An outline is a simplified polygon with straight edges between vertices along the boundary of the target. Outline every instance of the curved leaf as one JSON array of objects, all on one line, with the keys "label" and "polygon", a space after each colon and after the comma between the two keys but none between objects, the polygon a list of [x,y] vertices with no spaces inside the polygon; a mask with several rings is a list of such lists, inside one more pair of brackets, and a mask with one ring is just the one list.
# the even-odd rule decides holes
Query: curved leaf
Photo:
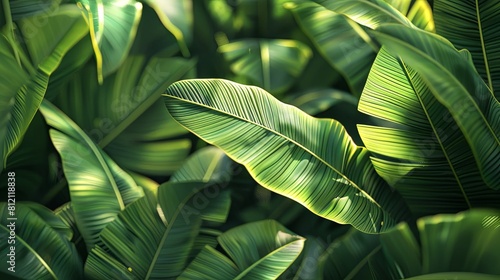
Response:
[{"label": "curved leaf", "polygon": [[148,5],[155,10],[159,18],[167,30],[171,32],[175,37],[184,56],[188,56],[190,55],[188,46],[191,44],[192,38],[192,27],[193,23],[192,0],[171,0],[167,2],[159,0],[144,0]]},{"label": "curved leaf", "polygon": [[138,187],[130,176],[125,172],[94,144],[86,134],[72,121],[54,106],[44,100],[40,109],[48,124],[57,129],[49,131],[51,138],[62,159],[64,172],[69,185],[72,205],[78,227],[84,239],[89,250],[98,242],[98,235],[105,226],[114,219],[119,212],[124,209],[126,205],[144,195],[142,188]]},{"label": "curved leaf", "polygon": [[53,11],[57,9],[61,1],[62,0],[34,0],[36,1],[30,0],[26,0],[24,1],[11,1],[10,6],[11,14],[14,21],[27,17],[42,13],[48,14]]},{"label": "curved leaf", "polygon": [[253,279],[275,279],[291,265],[301,252],[304,245],[304,238],[297,236],[278,223],[272,220],[267,220],[258,222],[250,223],[231,229],[218,237],[219,244],[227,252],[228,257],[212,248],[207,246],[202,251],[186,269],[178,279],[240,279],[244,278]]},{"label": "curved leaf", "polygon": [[0,69],[1,83],[1,101],[0,105],[2,116],[0,123],[0,153],[3,169],[7,157],[21,140],[37,110],[42,100],[47,88],[49,77],[56,69],[64,56],[86,33],[88,29],[77,7],[65,6],[50,15],[36,15],[37,19],[41,19],[45,24],[46,32],[40,32],[41,25],[34,25],[34,19],[30,17],[25,18],[19,22],[19,27],[35,69],[30,64],[27,57],[18,46],[14,46],[14,52],[18,52],[27,70],[23,70],[16,60],[9,43],[6,38],[0,35],[0,56],[2,63]]},{"label": "curved leaf", "polygon": [[396,24],[401,24],[407,26],[414,26],[411,21],[384,0],[375,0],[371,1],[359,0],[339,0],[331,1],[322,2],[323,6],[337,13],[346,15],[351,19],[360,24],[368,27],[374,29],[383,24],[387,24],[391,23]]},{"label": "curved leaf", "polygon": [[[207,203],[201,207],[199,200],[208,185],[203,182],[191,182],[189,183],[168,183],[160,185],[158,192],[158,202],[154,197],[147,195],[131,204],[111,223],[103,230],[100,237],[104,246],[97,246],[91,250],[85,269],[86,275],[92,279],[102,279],[106,277],[125,279],[165,279],[178,276],[186,265],[196,237],[199,233],[202,220],[208,221],[219,220],[220,216],[226,217],[229,207],[228,200],[229,196],[219,196],[212,198],[204,197]],[[197,209],[203,211],[206,215],[193,215]]]},{"label": "curved leaf", "polygon": [[332,11],[320,5],[313,2],[307,2],[298,4],[288,4],[287,6],[293,13],[301,27],[314,43],[321,54],[332,66],[341,73],[348,83],[352,92],[359,96],[361,92],[369,72],[370,66],[375,57],[378,47],[374,45],[370,38],[360,26],[343,15]]},{"label": "curved leaf", "polygon": [[223,151],[218,148],[210,146],[198,150],[185,161],[182,167],[173,174],[170,179],[170,182],[181,182],[198,181],[207,182],[212,181],[217,182],[224,181],[228,181],[232,171],[232,161],[227,157]]},{"label": "curved leaf", "polygon": [[[0,214],[2,221],[7,221],[0,226],[0,236],[3,241],[0,245],[1,259],[4,266],[2,273],[9,273],[8,279],[13,279],[17,277],[24,279],[83,279],[82,270],[83,263],[79,257],[73,244],[64,236],[58,233],[54,227],[61,224],[59,218],[52,214],[50,210],[40,206],[35,206],[38,211],[34,211],[30,206],[18,202],[15,206],[15,213],[12,215],[8,209],[8,204],[4,202],[0,202]],[[14,261],[13,265],[9,264],[11,257],[8,255],[14,255]],[[13,267],[15,272],[7,271],[7,267]],[[15,238],[11,237],[13,232],[15,233]],[[12,220],[13,216],[17,220]],[[13,246],[16,250],[11,250]]]},{"label": "curved leaf", "polygon": [[327,249],[323,252],[318,260],[322,274],[322,279],[396,279],[394,272],[390,271],[390,266],[385,257],[379,239],[379,235],[365,234],[355,230],[350,231],[330,244]]},{"label": "curved leaf", "polygon": [[164,88],[184,75],[195,66],[195,60],[171,57],[173,50],[167,50],[157,54],[148,60],[142,55],[133,55],[128,57],[118,71],[107,78],[102,85],[98,85],[94,78],[95,68],[89,65],[76,74],[66,86],[59,89],[60,93],[54,103],[72,119],[122,167],[135,172],[148,175],[165,176],[178,169],[189,152],[191,145],[190,140],[182,137],[187,132],[173,120],[164,109],[160,97],[160,93]]},{"label": "curved leaf", "polygon": [[420,28],[431,32],[435,32],[435,28],[432,9],[428,1],[397,0],[372,0],[372,2],[379,3],[379,6],[386,7],[385,2],[397,10],[402,14],[406,16],[415,26]]},{"label": "curved leaf", "polygon": [[386,25],[378,29],[375,35],[387,48],[390,53],[400,57],[419,74],[437,100],[448,109],[464,135],[472,150],[477,164],[485,182],[493,189],[500,189],[500,173],[497,166],[500,162],[500,114],[500,105],[474,68],[470,60],[469,52],[459,52],[447,41],[442,38],[427,32],[396,25]]},{"label": "curved leaf", "polygon": [[88,13],[87,17],[91,30],[91,34],[92,42],[97,62],[97,76],[100,83],[102,83],[104,78],[116,70],[123,62],[126,58],[134,40],[140,20],[142,12],[142,4],[133,0],[78,0],[78,3],[84,7]]},{"label": "curved leaf", "polygon": [[400,192],[415,215],[420,216],[445,212],[455,212],[478,206],[496,206],[500,198],[500,193],[492,190],[486,186],[474,161],[474,157],[468,143],[446,108],[437,101],[419,73],[400,60],[390,55],[383,46],[375,60],[359,103],[359,111],[389,122],[384,125],[375,126],[359,125],[358,129],[365,145],[373,154],[372,161],[377,171],[389,184]]},{"label": "curved leaf", "polygon": [[226,60],[230,65],[231,70],[236,74],[249,79],[252,83],[273,93],[279,93],[285,91],[293,84],[295,79],[299,76],[305,67],[311,56],[311,51],[308,46],[298,41],[291,40],[247,39],[232,42],[219,47],[218,51],[222,53]]},{"label": "curved leaf", "polygon": [[282,103],[260,88],[245,86],[222,80],[188,80],[175,83],[169,87],[164,95],[167,108],[173,117],[181,124],[206,141],[220,147],[234,160],[244,165],[259,184],[275,192],[293,199],[303,205],[316,214],[339,223],[349,223],[361,230],[369,232],[377,232],[389,228],[408,216],[407,209],[398,194],[392,191],[376,173],[372,166],[366,149],[356,146],[339,123],[333,120],[313,118],[294,107]]},{"label": "curved leaf", "polygon": [[436,273],[423,275],[409,278],[405,278],[411,280],[438,280],[445,279],[464,280],[468,280],[472,279],[477,280],[493,280],[498,279],[498,275],[490,275],[478,273],[458,272],[443,272],[441,273]]},{"label": "curved leaf", "polygon": [[494,275],[499,278],[500,268],[492,264],[500,261],[500,212],[496,210],[476,209],[456,214],[444,214],[422,218],[417,221],[421,247],[417,246],[412,233],[407,226],[400,226],[391,231],[381,235],[382,242],[385,254],[389,256],[401,273],[400,278],[423,275],[414,279],[437,279],[435,278],[426,278],[425,274],[451,272],[447,274],[463,272]]},{"label": "curved leaf", "polygon": [[[7,159],[7,164],[0,176],[1,181],[7,182],[8,172],[12,171],[16,172],[16,184],[17,182],[16,195],[17,199],[25,201],[31,201],[42,202],[44,196],[48,191],[48,186],[46,177],[49,172],[49,150],[46,148],[51,145],[47,127],[41,114],[36,113],[25,134],[15,151],[12,152]],[[7,193],[7,184],[0,185],[0,191]]]},{"label": "curved leaf", "polygon": [[497,20],[500,15],[500,7],[498,2],[494,1],[482,1],[436,0],[434,3],[434,14],[436,25],[436,32],[449,40],[459,49],[463,48],[469,50],[477,70],[481,76],[498,99],[500,98],[500,39],[497,34],[500,32],[500,27],[497,23]]}]

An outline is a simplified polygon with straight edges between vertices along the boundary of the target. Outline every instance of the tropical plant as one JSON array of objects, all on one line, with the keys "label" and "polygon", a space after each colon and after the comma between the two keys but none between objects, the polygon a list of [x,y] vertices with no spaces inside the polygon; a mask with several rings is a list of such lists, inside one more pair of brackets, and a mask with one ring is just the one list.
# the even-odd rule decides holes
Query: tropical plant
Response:
[{"label": "tropical plant", "polygon": [[500,15],[500,4],[495,1],[417,0],[289,0],[131,1],[104,0],[47,1],[43,0],[3,1],[0,5],[0,138],[2,162],[0,189],[6,196],[0,203],[1,279],[499,279],[500,243],[500,57],[497,19]]}]

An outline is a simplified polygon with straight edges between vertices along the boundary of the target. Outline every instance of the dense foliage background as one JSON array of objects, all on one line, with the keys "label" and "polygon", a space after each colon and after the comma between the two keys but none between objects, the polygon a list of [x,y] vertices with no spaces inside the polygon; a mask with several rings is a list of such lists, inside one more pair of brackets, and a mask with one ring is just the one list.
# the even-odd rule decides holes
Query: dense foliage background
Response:
[{"label": "dense foliage background", "polygon": [[500,2],[493,0],[203,0],[80,0],[3,0],[0,6],[0,146],[1,158],[0,253],[2,279],[436,279],[495,279],[500,277],[500,97]]}]

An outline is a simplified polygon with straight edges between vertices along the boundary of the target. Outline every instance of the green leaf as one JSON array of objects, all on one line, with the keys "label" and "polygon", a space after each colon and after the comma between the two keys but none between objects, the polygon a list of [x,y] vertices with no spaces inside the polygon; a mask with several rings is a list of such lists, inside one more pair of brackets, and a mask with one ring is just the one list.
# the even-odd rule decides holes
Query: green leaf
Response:
[{"label": "green leaf", "polygon": [[173,34],[179,45],[181,51],[184,56],[189,56],[189,46],[192,40],[192,27],[193,23],[192,0],[171,0],[167,2],[159,0],[144,0],[150,7],[154,9],[165,28]]},{"label": "green leaf", "polygon": [[194,67],[196,61],[172,57],[173,50],[164,50],[148,60],[142,55],[132,55],[128,57],[118,71],[107,78],[102,85],[98,85],[95,79],[95,68],[90,65],[74,75],[67,85],[59,89],[58,97],[53,102],[72,119],[122,167],[141,174],[160,176],[166,176],[179,168],[191,148],[191,142],[183,136],[187,132],[173,120],[164,109],[160,96],[165,87],[183,76]]},{"label": "green leaf", "polygon": [[414,280],[441,280],[445,279],[464,280],[468,280],[472,279],[477,280],[493,280],[498,279],[498,275],[489,275],[477,273],[459,272],[443,272],[441,273],[436,273],[407,278],[405,279]]},{"label": "green leaf", "polygon": [[390,53],[399,57],[419,74],[437,100],[449,110],[453,118],[464,135],[473,153],[482,176],[487,185],[494,189],[500,189],[500,174],[497,169],[500,161],[500,113],[500,105],[477,72],[470,61],[470,55],[467,51],[458,52],[449,41],[427,32],[396,25],[387,25],[378,29],[375,35],[387,48]]},{"label": "green leaf", "polygon": [[[500,220],[500,212],[497,210],[484,210],[473,210],[456,214],[445,214],[422,218],[417,222],[422,246],[422,268],[424,274],[446,271],[454,271],[473,272],[500,275],[500,267],[490,264],[497,263],[500,259]],[[447,236],[442,233],[449,233]]]},{"label": "green leaf", "polygon": [[346,15],[351,19],[360,24],[368,27],[374,29],[383,24],[390,24],[388,23],[400,24],[411,27],[412,25],[411,21],[384,0],[375,0],[371,1],[361,0],[328,0],[322,3],[323,6],[337,13]]},{"label": "green leaf", "polygon": [[50,131],[51,138],[62,159],[64,171],[69,187],[73,209],[78,227],[89,250],[98,242],[98,236],[101,231],[109,222],[113,221],[120,211],[124,209],[126,205],[144,195],[142,188],[137,187],[133,179],[96,146],[86,134],[70,119],[49,102],[43,101],[41,110],[49,125],[55,128]]},{"label": "green leaf", "polygon": [[15,21],[23,18],[35,15],[46,14],[41,16],[42,17],[58,9],[60,4],[61,0],[26,0],[22,1],[11,1],[10,6],[10,11],[12,15],[12,19]]},{"label": "green leaf", "polygon": [[224,153],[221,149],[211,146],[209,146],[198,150],[187,159],[179,170],[178,170],[170,177],[170,182],[187,182],[191,181],[214,182],[227,182],[231,176],[232,170],[232,162]]},{"label": "green leaf", "polygon": [[436,32],[449,40],[459,49],[463,48],[469,50],[477,70],[481,76],[498,99],[500,98],[500,51],[498,47],[500,44],[500,38],[496,35],[500,32],[500,28],[497,22],[497,18],[500,17],[500,5],[495,1],[470,1],[448,0],[438,0],[434,2],[434,14],[436,25]]},{"label": "green leaf", "polygon": [[[31,59],[31,64],[26,56],[17,45],[13,45],[4,37],[0,34],[0,57],[2,61],[0,69],[1,83],[0,108],[3,117],[0,123],[0,137],[2,170],[5,166],[5,162],[7,157],[21,140],[38,108],[47,88],[49,77],[56,69],[64,56],[86,33],[88,29],[78,9],[73,6],[64,6],[52,14],[40,16],[36,15],[37,19],[45,21],[44,32],[40,32],[40,27],[34,24],[34,18],[30,17],[25,18],[19,22],[19,28],[21,32]],[[18,53],[26,70],[24,70],[16,60],[14,53]],[[37,66],[34,70],[30,64]]]},{"label": "green leaf", "polygon": [[[462,272],[494,275],[498,278],[500,274],[500,267],[490,264],[497,263],[500,259],[500,212],[497,210],[475,209],[457,214],[443,214],[422,218],[417,221],[421,246],[417,248],[416,242],[407,226],[399,226],[392,231],[381,235],[383,241],[384,251],[401,271],[400,279],[418,275],[415,279],[450,279],[448,278],[438,278],[437,274],[433,276],[427,274],[450,272],[442,277]],[[476,278],[452,278],[456,279],[476,279]],[[468,274],[462,274],[463,277]]]},{"label": "green leaf", "polygon": [[[385,233],[380,235],[380,243],[385,253],[387,260],[386,266],[389,266],[393,267],[393,271],[397,271],[399,278],[405,278],[412,276],[420,275],[422,271],[422,255],[420,246],[409,227],[407,223],[402,223]],[[446,232],[442,232],[441,235],[446,234]]]},{"label": "green leaf", "polygon": [[311,2],[307,2],[299,4],[288,4],[287,6],[293,13],[301,27],[312,41],[321,54],[328,62],[333,67],[343,75],[347,82],[352,92],[359,96],[362,90],[369,72],[370,66],[374,59],[378,47],[374,45],[370,38],[363,29],[354,22],[343,15],[332,11],[318,4]]},{"label": "green leaf", "polygon": [[311,56],[311,51],[308,46],[298,41],[291,40],[249,39],[243,39],[226,44],[219,47],[218,51],[222,53],[225,59],[229,64],[232,71],[237,75],[250,80],[253,84],[263,88],[273,93],[280,93],[285,91],[292,86],[295,80],[302,72]]},{"label": "green leaf", "polygon": [[408,213],[406,207],[398,194],[392,191],[376,173],[371,164],[367,150],[354,144],[341,125],[335,120],[313,118],[294,107],[282,103],[260,88],[241,85],[223,80],[189,80],[173,83],[164,95],[166,105],[171,115],[181,124],[204,140],[223,149],[229,157],[245,166],[256,181],[266,188],[297,201],[316,214],[339,223],[348,223],[365,232],[377,232],[385,230],[405,218]]},{"label": "green leaf", "polygon": [[397,10],[409,20],[417,27],[430,32],[435,32],[435,28],[434,23],[432,9],[428,1],[397,0],[373,0],[371,1],[386,9],[389,9],[386,4],[388,4]]},{"label": "green leaf", "polygon": [[[195,239],[199,233],[202,220],[209,221],[217,221],[221,216],[225,217],[230,207],[220,207],[220,201],[228,201],[229,197],[219,196],[212,198],[204,196],[203,191],[209,186],[203,182],[191,182],[189,183],[168,183],[160,185],[158,192],[158,201],[153,196],[147,195],[131,204],[111,223],[102,232],[100,237],[104,245],[94,247],[90,253],[85,270],[86,276],[92,279],[102,279],[105,275],[110,276],[114,279],[126,277],[137,279],[165,279],[178,276],[187,264]],[[199,202],[200,196],[208,200],[201,208]],[[192,214],[197,210],[203,211],[206,215]]]},{"label": "green leaf", "polygon": [[91,29],[91,37],[97,63],[97,76],[100,83],[102,83],[104,78],[115,71],[123,62],[126,58],[134,40],[140,20],[142,12],[142,4],[133,0],[79,0],[78,3],[86,9],[88,21]]},{"label": "green leaf", "polygon": [[297,236],[278,223],[272,220],[267,220],[263,221],[250,223],[231,229],[218,237],[219,244],[227,252],[228,257],[212,248],[207,246],[185,270],[179,279],[269,279],[275,279],[291,265],[301,252],[304,245],[305,238]]},{"label": "green leaf", "polygon": [[[46,124],[41,114],[36,113],[25,134],[15,151],[12,152],[7,159],[7,164],[0,177],[1,181],[7,182],[8,172],[16,172],[16,182],[17,184],[16,193],[17,200],[41,202],[44,195],[48,192],[47,175],[49,172],[49,152],[48,148],[51,144]],[[7,183],[0,186],[0,191],[7,192]]]},{"label": "green leaf", "polygon": [[432,9],[428,1],[415,1],[409,12],[406,15],[409,20],[417,27],[430,32],[435,32],[435,23]]},{"label": "green leaf", "polygon": [[396,279],[390,270],[390,266],[385,257],[382,250],[379,239],[379,235],[365,234],[353,229],[346,234],[332,242],[328,247],[321,255],[319,259],[320,269],[322,272],[323,279]]},{"label": "green leaf", "polygon": [[67,202],[59,207],[53,211],[56,216],[59,217],[62,222],[70,229],[71,233],[70,239],[69,240],[76,244],[83,240],[81,234],[78,229],[73,209],[71,205],[71,202]]},{"label": "green leaf", "polygon": [[[4,268],[2,272],[5,279],[13,279],[15,276],[23,279],[83,279],[82,270],[83,264],[77,253],[73,244],[64,236],[58,233],[56,229],[61,223],[58,217],[52,214],[50,210],[40,206],[31,206],[18,202],[15,206],[15,216],[16,220],[10,220],[13,216],[10,212],[8,204],[4,202],[0,202],[0,214],[2,221],[6,221],[0,225],[0,236],[3,241],[0,245],[1,258]],[[13,266],[8,262],[12,259],[8,254],[15,255],[13,264],[15,272],[7,271],[7,268]]]},{"label": "green leaf", "polygon": [[487,206],[496,206],[500,198],[500,193],[489,189],[485,184],[475,162],[474,157],[468,143],[446,108],[437,101],[420,74],[405,63],[389,54],[384,46],[375,60],[359,103],[359,111],[386,121],[377,126],[359,125],[358,129],[365,145],[373,154],[372,161],[378,173],[393,187],[399,191],[415,215],[420,216],[445,212],[458,212],[472,207]]}]

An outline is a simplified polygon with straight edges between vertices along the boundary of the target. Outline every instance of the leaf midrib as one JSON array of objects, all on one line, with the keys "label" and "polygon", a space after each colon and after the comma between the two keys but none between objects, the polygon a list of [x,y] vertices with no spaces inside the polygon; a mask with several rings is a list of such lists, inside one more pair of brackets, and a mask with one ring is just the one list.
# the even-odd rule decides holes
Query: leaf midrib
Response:
[{"label": "leaf midrib", "polygon": [[469,209],[473,207],[472,206],[467,196],[464,188],[452,163],[447,151],[444,146],[440,136],[437,131],[433,121],[431,118],[429,113],[418,91],[413,82],[413,80],[410,75],[406,64],[401,60],[403,59],[398,58],[399,62],[403,69],[404,73],[408,80],[417,98],[428,121],[440,147],[452,172],[455,179],[466,202]]},{"label": "leaf midrib", "polygon": [[[166,229],[158,245],[155,253],[152,260],[147,273],[145,277],[145,279],[150,279],[152,273],[161,252],[172,228],[179,214],[184,207],[177,207],[176,210],[169,221]],[[201,187],[194,188],[190,195],[187,196],[177,204],[180,205],[187,205],[187,202],[195,195],[199,193],[197,192],[205,187],[205,185]],[[158,204],[159,206],[159,202],[157,202]],[[169,187],[172,186],[171,184]]]},{"label": "leaf midrib", "polygon": [[[288,243],[273,250],[273,251],[262,257],[256,261],[235,277],[234,280],[238,280],[243,278],[252,270],[257,266],[264,262],[265,261],[271,256],[276,254],[280,252],[288,247],[290,247],[301,241],[303,241],[304,240],[299,238],[297,239],[292,241]],[[300,253],[295,256],[295,258],[289,263],[291,264],[297,259],[300,254]]]}]

